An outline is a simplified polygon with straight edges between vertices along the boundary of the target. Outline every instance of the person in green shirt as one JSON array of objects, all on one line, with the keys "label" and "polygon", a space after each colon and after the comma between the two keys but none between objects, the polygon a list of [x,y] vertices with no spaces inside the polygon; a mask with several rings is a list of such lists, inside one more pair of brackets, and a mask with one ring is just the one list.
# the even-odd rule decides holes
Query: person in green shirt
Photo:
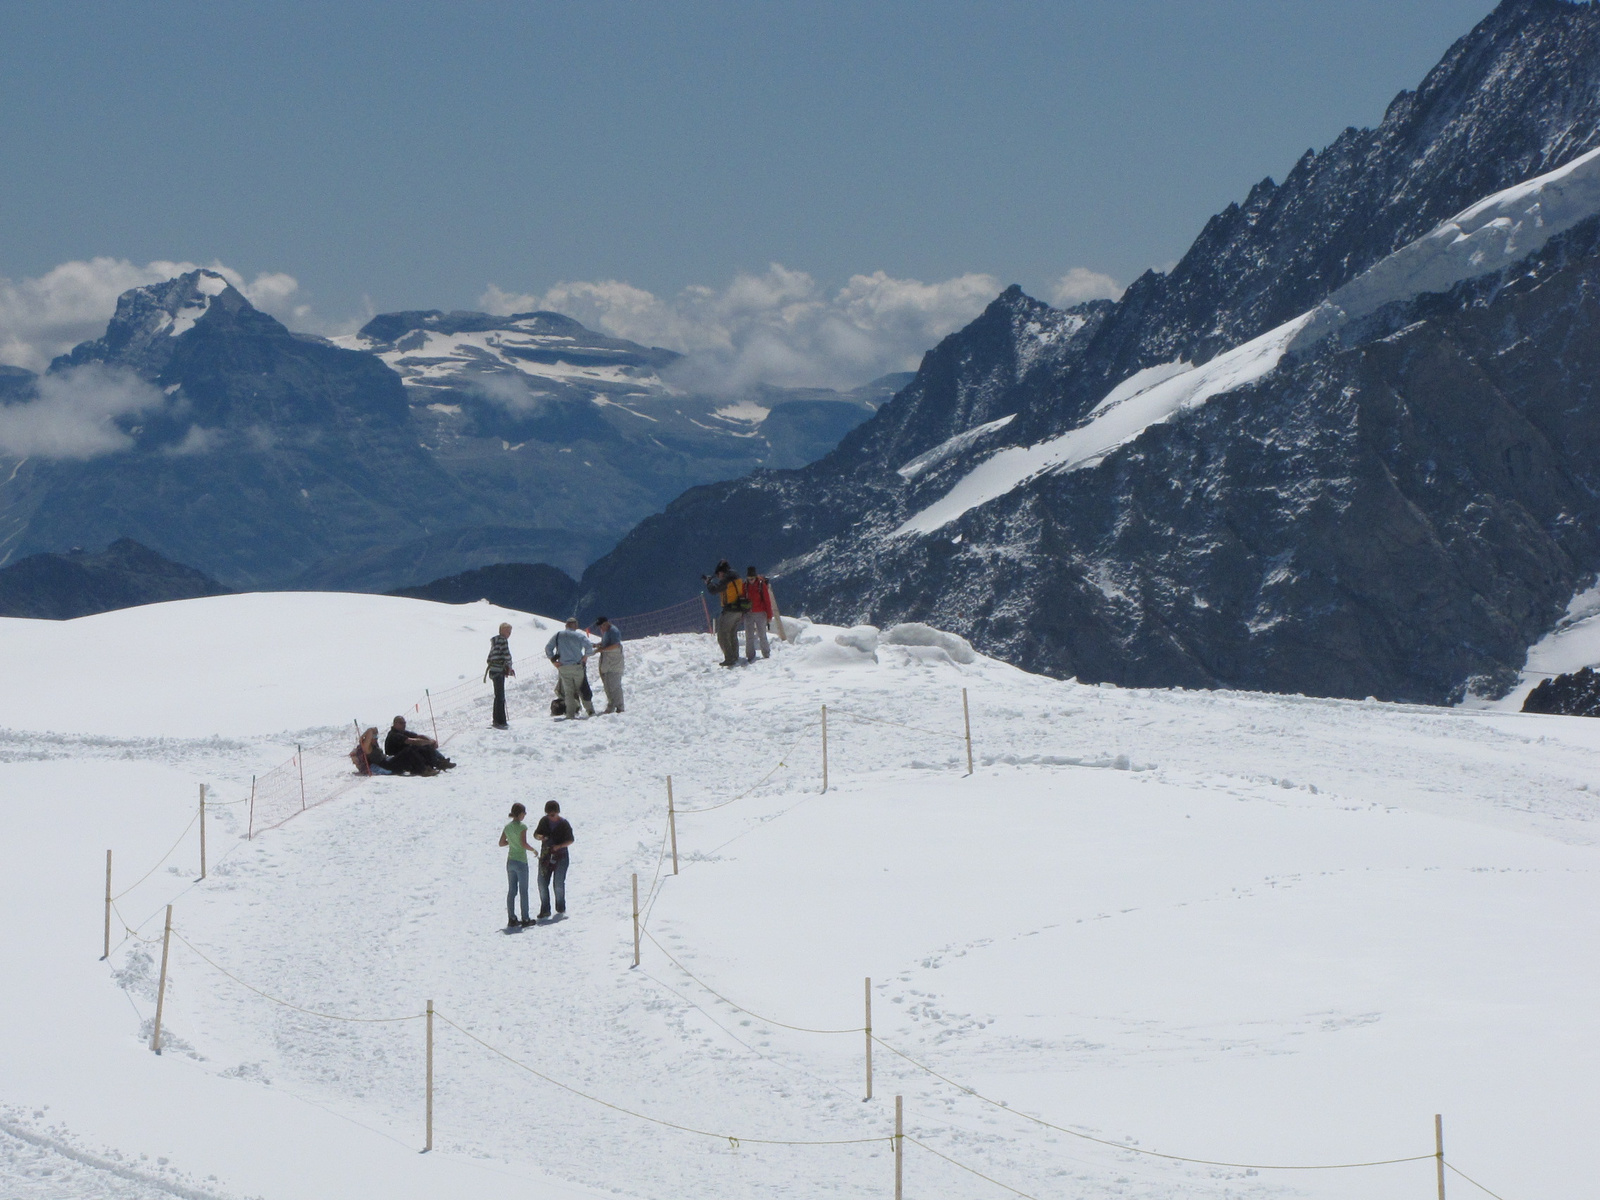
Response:
[{"label": "person in green shirt", "polygon": [[[509,812],[510,821],[502,831],[498,845],[509,848],[507,863],[508,884],[507,903],[507,931],[536,924],[528,914],[530,873],[528,854],[533,848],[527,843],[527,828],[523,821],[526,811],[524,804],[515,803]],[[521,916],[520,923],[516,917],[515,901],[520,894]]]}]

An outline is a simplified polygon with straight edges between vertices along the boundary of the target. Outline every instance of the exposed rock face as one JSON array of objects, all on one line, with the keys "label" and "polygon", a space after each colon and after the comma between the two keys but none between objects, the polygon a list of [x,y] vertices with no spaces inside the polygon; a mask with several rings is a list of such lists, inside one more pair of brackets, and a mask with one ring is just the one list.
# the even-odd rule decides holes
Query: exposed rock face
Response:
[{"label": "exposed rock face", "polygon": [[784,606],[841,624],[922,621],[969,635],[979,648],[1036,670],[1133,685],[1229,687],[1445,702],[1469,688],[1492,693],[1510,685],[1526,651],[1600,568],[1600,412],[1591,393],[1600,377],[1600,221],[1567,230],[1530,257],[1435,293],[1401,297],[1320,341],[1299,345],[1270,364],[1071,464],[1021,470],[948,521],[917,529],[908,519],[1072,431],[1089,430],[1120,399],[1291,321],[1394,251],[1482,197],[1573,160],[1600,142],[1600,9],[1542,0],[1505,4],[1454,47],[1417,92],[1398,96],[1378,130],[1353,130],[1214,219],[1171,275],[1146,275],[1121,300],[1058,313],[1012,289],[927,356],[913,384],[817,464],[690,491],[585,572],[583,606],[650,608],[682,598],[716,558],[754,562],[771,572]]},{"label": "exposed rock face", "polygon": [[0,616],[63,620],[145,604],[226,594],[228,590],[199,571],[170,561],[130,539],[120,539],[98,554],[81,552],[30,555],[0,570]]},{"label": "exposed rock face", "polygon": [[1600,673],[1592,667],[1586,667],[1574,673],[1558,675],[1540,682],[1525,699],[1521,711],[1527,713],[1600,717]]}]

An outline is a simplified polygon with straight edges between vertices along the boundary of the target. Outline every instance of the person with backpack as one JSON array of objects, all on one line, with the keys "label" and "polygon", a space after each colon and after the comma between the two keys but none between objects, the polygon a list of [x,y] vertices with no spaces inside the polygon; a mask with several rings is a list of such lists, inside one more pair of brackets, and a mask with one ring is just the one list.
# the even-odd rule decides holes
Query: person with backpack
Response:
[{"label": "person with backpack", "polygon": [[739,630],[751,605],[745,591],[745,582],[732,571],[726,559],[717,564],[715,574],[703,577],[707,590],[719,598],[722,605],[716,623],[716,636],[723,655],[722,667],[734,667],[740,664],[738,641]]},{"label": "person with backpack", "polygon": [[566,620],[565,627],[550,638],[545,648],[545,653],[557,670],[566,719],[576,720],[581,707],[587,709],[589,717],[594,715],[592,700],[586,700],[583,695],[587,685],[586,663],[592,649],[592,644],[586,634],[579,629],[577,619],[573,617]]},{"label": "person with backpack", "polygon": [[540,841],[538,881],[540,900],[539,920],[551,917],[551,884],[554,883],[554,913],[565,914],[565,883],[569,862],[568,849],[575,840],[572,825],[560,815],[560,804],[551,799],[544,805],[545,813],[534,829],[534,838]]},{"label": "person with backpack", "polygon": [[768,626],[774,612],[772,596],[768,580],[757,572],[756,567],[752,565],[747,568],[745,584],[747,598],[750,608],[745,618],[745,655],[747,663],[754,663],[758,641],[762,658],[769,658]]},{"label": "person with backpack", "polygon": [[494,693],[492,724],[495,729],[508,729],[505,698],[505,682],[507,678],[515,675],[508,639],[513,627],[507,623],[502,623],[497,634],[491,638],[491,645],[487,660],[486,675],[492,682]]},{"label": "person with backpack", "polygon": [[[507,910],[507,931],[535,924],[528,914],[529,900],[529,869],[528,852],[533,849],[527,842],[527,828],[523,820],[527,810],[522,803],[514,803],[509,814],[509,822],[504,828],[498,842],[499,847],[508,847],[507,872],[508,877]],[[519,895],[522,917],[517,919],[514,905]]]}]

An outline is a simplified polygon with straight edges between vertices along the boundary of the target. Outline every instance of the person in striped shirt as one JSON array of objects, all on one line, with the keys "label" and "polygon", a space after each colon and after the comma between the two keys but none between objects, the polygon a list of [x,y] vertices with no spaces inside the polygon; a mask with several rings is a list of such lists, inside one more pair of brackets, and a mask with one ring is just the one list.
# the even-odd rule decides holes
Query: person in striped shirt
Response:
[{"label": "person in striped shirt", "polygon": [[505,679],[515,674],[508,640],[513,628],[509,623],[501,623],[498,634],[491,638],[491,644],[487,660],[486,674],[493,684],[494,698],[492,723],[495,729],[508,729],[505,698]]}]

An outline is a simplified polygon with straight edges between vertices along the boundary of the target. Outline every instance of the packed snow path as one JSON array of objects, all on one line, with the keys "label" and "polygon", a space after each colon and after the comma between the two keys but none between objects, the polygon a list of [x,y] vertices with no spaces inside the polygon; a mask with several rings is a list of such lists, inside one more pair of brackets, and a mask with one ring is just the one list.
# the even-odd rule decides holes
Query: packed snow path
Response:
[{"label": "packed snow path", "polygon": [[[249,777],[297,738],[247,733],[240,721],[275,703],[293,728],[376,714],[479,663],[500,610],[359,597],[221,597],[68,623],[0,622],[0,649],[49,661],[49,637],[154,641],[174,622],[195,642],[235,637],[230,658],[169,658],[171,677],[152,679],[136,648],[104,666],[100,692],[162,695],[163,711],[108,705],[51,735],[27,732],[27,712],[69,713],[83,679],[30,670],[0,746],[7,895],[7,958],[30,983],[0,999],[13,1038],[0,1051],[0,1174],[6,1196],[428,1196],[482,1193],[667,1197],[888,1196],[893,1095],[905,1095],[908,1135],[1029,1196],[1415,1196],[1431,1185],[1431,1161],[1348,1172],[1275,1173],[1180,1163],[1119,1151],[1020,1119],[939,1082],[880,1045],[873,1101],[863,1102],[863,1036],[789,1031],[725,1003],[808,1029],[858,1029],[866,975],[882,1042],[989,1096],[1072,1130],[1167,1153],[1254,1163],[1323,1163],[1427,1154],[1433,1112],[1445,1112],[1451,1158],[1511,1198],[1581,1193],[1596,1107],[1591,1015],[1599,995],[1594,787],[1600,787],[1600,723],[1236,694],[1127,691],[1046,680],[982,658],[964,667],[931,649],[879,646],[875,660],[819,628],[749,669],[719,671],[707,637],[630,644],[627,714],[567,724],[545,716],[551,678],[526,615],[512,615],[520,675],[510,732],[462,732],[447,748],[461,767],[435,779],[376,779],[252,842],[241,839]],[[150,938],[170,901],[181,935],[240,980],[305,1008],[359,1019],[415,1015],[425,1003],[510,1056],[588,1095],[677,1124],[737,1136],[738,1144],[651,1124],[560,1090],[438,1024],[434,1154],[422,1159],[422,1025],[331,1021],[266,1001],[174,943],[161,1059],[146,1050],[160,947],[132,939],[98,957],[104,846],[113,846],[131,884],[185,829],[200,780],[213,785],[209,878],[199,885],[194,837],[118,906]],[[567,921],[506,935],[499,830],[513,799],[537,810],[555,797],[576,826]],[[415,648],[409,662],[310,656],[284,695],[281,647],[238,630],[322,628],[332,645],[358,645],[377,630]],[[913,1146],[906,1149],[907,1195],[983,1197],[1008,1193]],[[741,800],[679,821],[680,875],[663,858],[667,774],[681,811]],[[631,970],[630,875],[652,899],[641,969]],[[970,693],[978,772],[964,779],[960,689]],[[829,793],[820,796],[820,705],[829,704]],[[749,1140],[842,1141],[870,1144],[774,1147]]]}]

